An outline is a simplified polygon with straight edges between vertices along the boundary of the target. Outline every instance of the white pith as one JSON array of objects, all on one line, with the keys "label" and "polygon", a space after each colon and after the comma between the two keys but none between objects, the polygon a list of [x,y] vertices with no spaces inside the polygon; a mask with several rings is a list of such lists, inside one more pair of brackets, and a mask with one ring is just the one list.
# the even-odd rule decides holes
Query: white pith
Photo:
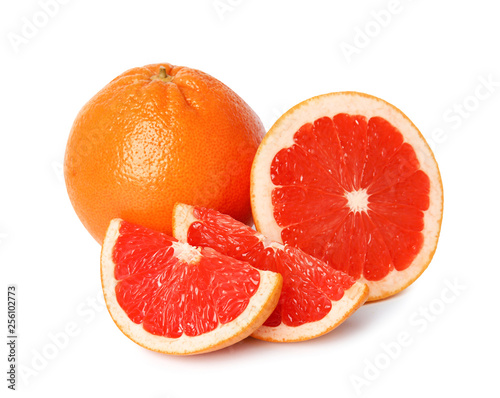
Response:
[{"label": "white pith", "polygon": [[182,242],[187,242],[187,236],[188,230],[190,225],[197,220],[193,213],[193,208],[192,206],[180,203],[176,203],[173,210],[172,219],[172,233],[174,237],[178,240]]},{"label": "white pith", "polygon": [[352,212],[365,212],[368,210],[369,196],[366,189],[360,189],[360,190],[348,192],[345,193],[345,196],[348,201],[347,204]]},{"label": "white pith", "polygon": [[263,325],[252,334],[252,337],[268,341],[279,342],[288,342],[301,341],[321,336],[329,332],[337,327],[365,302],[368,296],[368,286],[357,281],[353,286],[344,292],[343,298],[338,301],[331,301],[332,306],[328,314],[319,321],[306,323],[299,326],[288,326],[283,323],[276,327],[272,327]]},{"label": "white pith", "polygon": [[[304,324],[296,327],[288,326],[283,323],[276,327],[262,326],[255,331],[251,336],[259,339],[274,342],[290,342],[308,340],[322,335],[332,330],[338,326],[366,301],[369,293],[368,287],[364,283],[356,282],[353,286],[345,291],[342,299],[335,301],[331,301],[332,305],[331,309],[327,315],[321,320]],[[187,241],[187,233],[191,224],[198,220],[194,215],[194,207],[189,205],[181,204],[176,204],[173,213],[173,233],[175,238],[182,241]],[[260,233],[256,232],[256,235],[265,243],[265,247],[271,247],[277,250],[284,250],[284,245],[280,243],[272,241]]]},{"label": "white pith", "polygon": [[380,281],[369,281],[362,277],[359,281],[367,284],[371,290],[368,300],[375,300],[396,293],[417,279],[428,265],[436,248],[441,225],[443,192],[439,170],[431,150],[418,130],[404,114],[392,105],[378,98],[354,92],[341,92],[328,94],[312,98],[297,105],[282,116],[272,127],[265,137],[258,150],[252,168],[251,200],[254,219],[258,230],[270,238],[281,242],[281,228],[274,219],[271,193],[276,186],[271,181],[270,170],[273,159],[277,152],[294,144],[293,136],[301,126],[325,116],[332,117],[340,112],[355,115],[364,115],[367,119],[377,116],[382,117],[399,130],[407,143],[413,146],[422,170],[430,177],[430,207],[424,214],[424,243],[422,249],[409,267],[402,271],[392,270]]},{"label": "white pith", "polygon": [[172,245],[174,249],[174,253],[173,255],[177,257],[180,261],[185,261],[183,262],[191,263],[198,262],[201,258],[200,249],[183,242],[174,242]]},{"label": "white pith", "polygon": [[[217,328],[207,333],[192,337],[184,335],[178,338],[171,338],[153,335],[143,329],[142,324],[137,324],[131,321],[116,299],[115,288],[118,281],[114,277],[115,264],[112,259],[112,251],[119,234],[119,230],[122,219],[113,219],[110,224],[103,245],[101,255],[101,274],[104,296],[108,310],[114,321],[124,334],[139,345],[154,351],[178,355],[186,355],[212,351],[222,348],[241,340],[249,335],[264,322],[274,309],[277,303],[281,289],[282,278],[279,274],[267,271],[258,270],[260,274],[260,282],[257,291],[252,297],[245,311],[233,321],[223,325],[219,324]],[[180,250],[185,243],[180,243],[174,250]]]}]

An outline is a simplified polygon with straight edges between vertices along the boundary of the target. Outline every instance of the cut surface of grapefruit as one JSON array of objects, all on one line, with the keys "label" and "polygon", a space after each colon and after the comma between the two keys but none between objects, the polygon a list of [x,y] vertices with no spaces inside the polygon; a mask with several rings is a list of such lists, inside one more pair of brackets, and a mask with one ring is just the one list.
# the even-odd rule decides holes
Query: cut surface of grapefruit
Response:
[{"label": "cut surface of grapefruit", "polygon": [[235,343],[248,336],[265,321],[277,305],[282,285],[282,277],[277,273],[255,269],[248,264],[223,255],[210,248],[197,248],[181,242],[167,235],[114,218],[107,231],[101,254],[101,275],[105,300],[109,311],[116,324],[126,336],[138,344],[151,350],[170,354],[185,355],[213,351]]},{"label": "cut surface of grapefruit", "polygon": [[384,298],[403,290],[419,277],[429,264],[436,248],[441,225],[443,200],[442,184],[438,167],[432,152],[417,128],[399,109],[376,97],[356,92],[339,92],[314,97],[299,104],[288,111],[273,125],[260,146],[253,163],[251,181],[251,201],[256,228],[271,239],[294,246],[367,284],[370,290],[369,301]]},{"label": "cut surface of grapefruit", "polygon": [[335,270],[323,262],[294,247],[271,241],[250,227],[214,210],[182,204],[175,204],[173,216],[173,223],[174,236],[181,241],[197,246],[210,247],[221,253],[246,262],[257,268],[280,273],[283,277],[283,286],[279,302],[275,310],[262,326],[253,333],[253,337],[267,341],[286,342],[307,340],[324,334],[334,329],[366,301],[368,294],[368,288],[345,273]]}]

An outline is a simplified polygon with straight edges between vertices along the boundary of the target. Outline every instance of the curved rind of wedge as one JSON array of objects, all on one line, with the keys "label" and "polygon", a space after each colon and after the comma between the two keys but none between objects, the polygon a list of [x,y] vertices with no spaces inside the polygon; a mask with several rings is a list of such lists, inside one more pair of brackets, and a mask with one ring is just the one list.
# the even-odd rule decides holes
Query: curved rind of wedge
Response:
[{"label": "curved rind of wedge", "polygon": [[323,335],[330,332],[341,324],[359,308],[366,302],[369,292],[368,286],[362,283],[356,282],[352,287],[345,291],[344,296],[339,301],[332,301],[332,307],[330,311],[324,318],[319,321],[307,323],[303,325],[295,327],[291,327],[282,323],[277,327],[262,326],[253,333],[252,337],[262,340],[274,342],[297,342],[312,339]]},{"label": "curved rind of wedge", "polygon": [[113,219],[110,224],[106,233],[101,253],[101,279],[104,296],[107,308],[113,320],[118,327],[126,336],[139,345],[153,351],[175,355],[188,355],[204,353],[218,350],[236,343],[250,335],[265,321],[275,308],[278,302],[282,286],[282,277],[277,273],[258,270],[260,274],[260,281],[258,289],[252,297],[246,309],[234,320],[225,324],[219,324],[217,328],[207,333],[192,337],[183,334],[180,338],[171,338],[154,335],[146,331],[141,324],[133,323],[118,302],[116,297],[115,288],[118,281],[114,277],[115,264],[113,260],[113,249],[120,233],[121,219]]},{"label": "curved rind of wedge", "polygon": [[[333,330],[343,322],[361,306],[367,299],[370,291],[365,283],[357,282],[344,292],[343,297],[337,301],[331,300],[331,308],[327,315],[319,321],[309,322],[299,326],[288,326],[282,322],[279,326],[262,326],[252,333],[252,337],[262,340],[274,342],[294,342],[307,340],[315,338],[325,334]],[[189,243],[188,234],[190,226],[195,222],[199,221],[194,214],[194,206],[178,203],[174,206],[173,217],[173,229],[174,237],[180,241]],[[236,235],[232,237],[237,242]],[[242,228],[247,228],[242,223]]]}]

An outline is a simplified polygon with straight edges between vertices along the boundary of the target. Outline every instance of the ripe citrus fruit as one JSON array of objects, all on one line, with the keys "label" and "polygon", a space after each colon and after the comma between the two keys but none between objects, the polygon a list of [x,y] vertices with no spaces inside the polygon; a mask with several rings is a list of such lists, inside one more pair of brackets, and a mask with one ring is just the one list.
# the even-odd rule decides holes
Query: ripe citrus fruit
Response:
[{"label": "ripe citrus fruit", "polygon": [[416,127],[399,109],[376,97],[354,92],[339,92],[314,97],[299,104],[284,114],[269,131],[259,148],[252,167],[251,186],[252,209],[257,229],[271,239],[295,246],[368,285],[370,290],[369,300],[377,300],[397,293],[415,281],[429,264],[436,248],[441,225],[443,200],[442,185],[437,163],[427,143]]},{"label": "ripe citrus fruit", "polygon": [[86,228],[97,241],[101,243],[111,218],[119,218],[171,234],[171,212],[176,201],[185,201],[218,209],[244,222],[251,221],[249,190],[252,160],[265,131],[259,118],[241,98],[221,82],[198,70],[166,64],[156,64],[132,69],[115,78],[89,101],[78,114],[72,128],[67,145],[64,165],[67,190],[75,211]]},{"label": "ripe citrus fruit", "polygon": [[258,270],[243,262],[224,256],[209,248],[200,249],[178,241],[165,234],[114,218],[109,225],[101,252],[101,273],[104,295],[108,310],[116,324],[126,336],[138,344],[151,350],[170,354],[185,355],[213,351],[227,346],[245,338],[263,323],[277,305],[282,285],[282,277],[277,273]]},{"label": "ripe citrus fruit", "polygon": [[368,294],[368,287],[342,272],[335,270],[323,262],[307,254],[296,248],[271,241],[258,232],[226,215],[213,210],[178,203],[174,208],[173,221],[174,235],[179,240],[193,245],[212,248],[221,253],[246,262],[259,269],[278,272],[283,276],[283,288],[279,302],[275,310],[259,329],[254,332],[251,336],[264,340],[278,342],[287,342],[307,340],[324,334],[334,329],[366,301]]}]

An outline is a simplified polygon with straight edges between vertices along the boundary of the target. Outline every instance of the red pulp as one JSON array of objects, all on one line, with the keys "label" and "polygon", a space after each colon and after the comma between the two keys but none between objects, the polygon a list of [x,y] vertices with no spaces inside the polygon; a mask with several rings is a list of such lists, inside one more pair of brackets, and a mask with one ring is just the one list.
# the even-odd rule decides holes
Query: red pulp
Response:
[{"label": "red pulp", "polygon": [[116,296],[119,304],[133,322],[143,325],[144,329],[152,334],[176,339],[183,334],[193,337],[212,331],[220,325],[233,321],[246,309],[251,298],[257,290],[260,282],[260,273],[245,263],[222,255],[211,249],[205,248],[198,250],[162,233],[122,221],[113,252],[113,260],[115,264]]},{"label": "red pulp", "polygon": [[345,272],[357,279],[363,276],[368,280],[376,281],[382,279],[393,269],[400,271],[408,268],[423,246],[424,211],[429,207],[430,181],[426,173],[422,171],[413,147],[404,141],[401,132],[382,117],[368,118],[358,115],[338,114],[333,117],[323,117],[302,126],[294,135],[294,145],[279,151],[271,163],[271,180],[276,187],[271,191],[275,222],[282,228],[281,235],[283,242],[299,248],[315,257],[323,260],[334,268]]}]

